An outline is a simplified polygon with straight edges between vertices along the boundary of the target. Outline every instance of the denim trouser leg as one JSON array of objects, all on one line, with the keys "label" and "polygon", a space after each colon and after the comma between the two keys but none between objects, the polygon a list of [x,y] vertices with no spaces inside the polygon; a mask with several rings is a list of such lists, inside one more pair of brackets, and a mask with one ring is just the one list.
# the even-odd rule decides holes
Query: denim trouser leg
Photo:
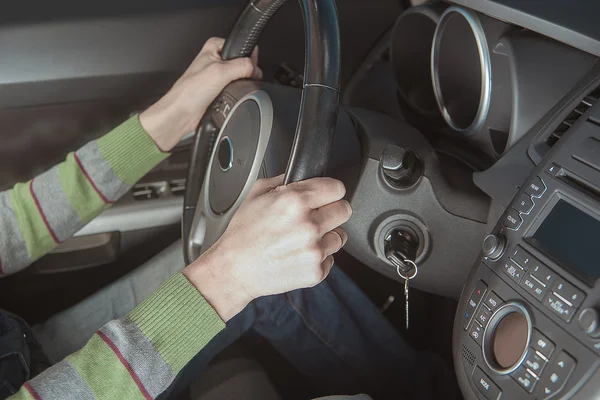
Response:
[{"label": "denim trouser leg", "polygon": [[376,398],[433,399],[453,399],[456,393],[451,373],[438,355],[417,351],[407,344],[364,293],[338,268],[333,268],[328,278],[317,287],[257,299],[227,324],[227,328],[214,338],[209,345],[194,358],[178,378],[180,386],[184,386],[197,376],[213,357],[246,332],[253,330],[271,343],[294,366],[328,394],[353,394],[365,392]]}]

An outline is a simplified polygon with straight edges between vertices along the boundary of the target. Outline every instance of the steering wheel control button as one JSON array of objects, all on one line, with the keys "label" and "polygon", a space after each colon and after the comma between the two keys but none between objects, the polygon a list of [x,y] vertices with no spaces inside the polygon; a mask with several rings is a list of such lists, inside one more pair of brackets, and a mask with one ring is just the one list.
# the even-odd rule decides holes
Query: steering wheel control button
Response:
[{"label": "steering wheel control button", "polygon": [[600,316],[597,310],[593,308],[587,308],[582,310],[578,318],[578,323],[581,330],[587,335],[592,338],[596,338],[600,337]]},{"label": "steering wheel control button", "polygon": [[219,165],[222,171],[227,172],[232,168],[233,162],[233,145],[232,140],[226,136],[222,138],[217,151],[217,154]]},{"label": "steering wheel control button", "polygon": [[498,400],[502,397],[502,392],[498,386],[486,375],[483,372],[479,367],[475,367],[472,377],[473,381],[479,390],[484,396],[488,400]]},{"label": "steering wheel control button", "polygon": [[543,355],[546,359],[550,359],[551,356],[555,348],[555,344],[537,330],[534,330],[532,336],[531,343],[531,347],[536,351]]},{"label": "steering wheel control button", "polygon": [[503,263],[503,272],[515,282],[519,284],[525,272],[524,272],[522,268],[513,262],[509,260],[509,261]]},{"label": "steering wheel control button", "polygon": [[563,388],[576,366],[576,361],[569,355],[565,352],[561,351],[554,361],[548,367],[540,382],[541,390],[538,391],[541,399],[547,399],[558,393]]},{"label": "steering wheel control button", "polygon": [[533,373],[523,366],[521,366],[510,376],[527,392],[531,394],[537,384],[539,378]]},{"label": "steering wheel control button", "polygon": [[493,291],[490,291],[487,295],[485,299],[484,304],[488,306],[492,312],[496,311],[503,303],[502,299]]},{"label": "steering wheel control button", "polygon": [[542,179],[539,177],[535,177],[525,188],[524,192],[531,196],[535,198],[541,198],[545,192],[546,190],[546,186]]},{"label": "steering wheel control button", "polygon": [[567,301],[559,296],[550,291],[543,301],[544,306],[550,310],[556,315],[566,322],[569,323],[573,317],[576,311],[573,307],[569,305]]},{"label": "steering wheel control button", "polygon": [[481,280],[477,282],[477,283],[467,303],[464,318],[464,330],[467,330],[470,323],[487,289],[487,285]]},{"label": "steering wheel control button", "polygon": [[506,238],[501,235],[489,234],[484,240],[482,245],[482,249],[484,256],[492,260],[498,260],[503,254],[506,248]]},{"label": "steering wheel control button", "polygon": [[521,193],[518,198],[514,205],[515,210],[522,214],[529,214],[534,207],[534,203],[532,197],[525,193]]},{"label": "steering wheel control button", "polygon": [[537,300],[541,302],[543,299],[546,290],[545,286],[530,274],[528,274],[523,280],[520,285],[520,286],[524,288],[526,292],[533,296]]},{"label": "steering wheel control button", "polygon": [[492,311],[484,304],[482,304],[476,316],[475,320],[481,324],[481,325],[486,326],[492,314]]},{"label": "steering wheel control button", "polygon": [[476,321],[474,321],[469,331],[469,335],[474,339],[476,343],[480,346],[482,345],[483,336],[484,332],[484,328]]},{"label": "steering wheel control button", "polygon": [[515,209],[510,209],[504,214],[503,219],[503,224],[507,229],[517,231],[521,226],[523,222],[523,221],[518,211],[514,210]]},{"label": "steering wheel control button", "polygon": [[524,271],[527,271],[535,261],[536,261],[534,257],[520,246],[516,246],[513,252],[510,257],[510,259],[520,266]]},{"label": "steering wheel control button", "polygon": [[550,287],[556,278],[558,276],[546,266],[537,260],[535,260],[529,272],[535,278],[540,282],[546,287]]},{"label": "steering wheel control button", "polygon": [[531,337],[532,326],[531,319],[527,310],[519,303],[513,302],[509,302],[500,307],[492,316],[484,332],[482,347],[483,358],[487,366],[494,372],[501,375],[507,375],[513,373],[521,366],[527,355]]},{"label": "steering wheel control button", "polygon": [[407,188],[413,185],[418,181],[422,174],[423,168],[420,160],[414,151],[395,145],[387,145],[380,158],[380,164],[383,175],[388,183],[394,187],[399,188]]},{"label": "steering wheel control button", "polygon": [[561,278],[558,278],[552,287],[552,291],[567,301],[572,306],[576,308],[580,306],[585,298],[584,292],[583,292]]},{"label": "steering wheel control button", "polygon": [[532,372],[538,377],[542,374],[548,362],[546,358],[532,348],[530,348],[526,357],[524,361],[523,365]]}]

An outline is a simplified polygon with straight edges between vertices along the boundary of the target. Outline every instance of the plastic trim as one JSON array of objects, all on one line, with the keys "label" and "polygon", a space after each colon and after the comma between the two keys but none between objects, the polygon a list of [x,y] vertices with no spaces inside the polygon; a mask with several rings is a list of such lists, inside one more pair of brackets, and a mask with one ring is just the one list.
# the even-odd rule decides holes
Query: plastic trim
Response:
[{"label": "plastic trim", "polygon": [[[490,55],[485,33],[477,15],[474,13],[457,6],[452,6],[445,10],[440,19],[434,34],[433,44],[431,52],[431,68],[432,82],[436,101],[444,119],[450,127],[456,131],[466,135],[470,135],[475,132],[483,126],[486,120],[489,111],[491,100],[491,83],[492,75]],[[450,115],[445,103],[443,99],[439,75],[439,54],[443,33],[450,18],[457,14],[463,17],[470,27],[475,38],[478,51],[481,68],[481,90],[479,106],[475,117],[472,123],[466,128],[461,128],[455,123]]]}]

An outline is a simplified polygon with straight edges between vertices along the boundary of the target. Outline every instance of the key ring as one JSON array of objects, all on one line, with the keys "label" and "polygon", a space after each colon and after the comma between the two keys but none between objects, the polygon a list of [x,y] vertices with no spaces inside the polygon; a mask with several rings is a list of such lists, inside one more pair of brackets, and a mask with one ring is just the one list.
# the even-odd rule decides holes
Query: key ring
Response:
[{"label": "key ring", "polygon": [[417,264],[414,261],[406,259],[402,261],[414,267],[415,271],[413,275],[410,277],[405,277],[400,271],[400,267],[398,264],[396,267],[397,272],[400,277],[406,281],[414,279],[417,276],[418,272],[418,268]]}]

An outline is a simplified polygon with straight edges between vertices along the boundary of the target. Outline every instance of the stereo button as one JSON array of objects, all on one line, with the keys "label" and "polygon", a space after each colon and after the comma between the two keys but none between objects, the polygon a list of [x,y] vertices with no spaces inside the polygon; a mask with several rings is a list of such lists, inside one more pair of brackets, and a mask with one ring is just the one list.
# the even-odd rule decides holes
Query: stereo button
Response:
[{"label": "stereo button", "polygon": [[521,366],[511,375],[515,381],[517,381],[522,388],[529,393],[533,391],[536,385],[539,378],[523,366]]},{"label": "stereo button", "polygon": [[529,274],[523,279],[520,285],[530,294],[539,301],[542,301],[544,294],[545,294],[546,288],[539,282]]},{"label": "stereo button", "polygon": [[541,387],[538,392],[541,399],[546,399],[551,397],[560,391],[564,386],[569,377],[576,366],[576,362],[573,358],[563,351],[561,351],[558,356],[546,371],[540,383]]},{"label": "stereo button", "polygon": [[512,280],[519,284],[523,276],[524,272],[520,267],[511,261],[510,261],[503,263],[503,270],[505,274],[509,276]]},{"label": "stereo button", "polygon": [[555,348],[555,344],[546,337],[536,330],[534,329],[531,341],[531,346],[545,357],[549,359],[553,352]]},{"label": "stereo button", "polygon": [[487,289],[487,285],[483,281],[479,281],[476,285],[467,303],[464,318],[464,329],[467,330],[468,326],[474,315],[477,308]]},{"label": "stereo button", "polygon": [[546,190],[546,187],[544,183],[540,177],[535,177],[525,188],[524,192],[533,197],[539,198],[543,195]]},{"label": "stereo button", "polygon": [[490,309],[493,312],[500,307],[503,303],[502,299],[494,292],[490,291],[486,297],[484,304],[486,304]]},{"label": "stereo button", "polygon": [[469,334],[475,341],[481,347],[484,331],[483,327],[476,321],[474,321],[470,329]]},{"label": "stereo button", "polygon": [[576,288],[572,285],[568,283],[563,279],[559,277],[556,281],[552,287],[552,290],[559,295],[569,302],[575,308],[579,307],[585,298],[585,294],[580,290]]},{"label": "stereo button", "polygon": [[513,209],[510,210],[504,214],[503,219],[503,224],[506,228],[511,230],[515,230],[515,231],[519,229],[523,222],[522,218],[520,216],[519,212]]},{"label": "stereo button", "polygon": [[525,193],[521,193],[518,198],[515,204],[514,203],[514,208],[520,213],[525,214],[529,214],[533,208],[534,207],[534,203],[532,199],[529,195]]},{"label": "stereo button", "polygon": [[535,260],[532,267],[529,272],[542,283],[546,287],[550,287],[555,280],[557,276],[555,273],[546,266],[537,260]]},{"label": "stereo button", "polygon": [[472,378],[479,391],[484,395],[487,400],[498,400],[502,397],[502,392],[487,375],[484,374],[479,367],[475,367]]},{"label": "stereo button", "polygon": [[537,263],[537,260],[529,253],[520,246],[516,246],[514,250],[510,257],[512,261],[519,265],[523,270],[528,271],[532,265]]},{"label": "stereo button", "polygon": [[546,307],[552,311],[562,319],[568,323],[570,322],[575,313],[575,309],[569,305],[562,299],[551,291],[544,299],[543,303]]}]

